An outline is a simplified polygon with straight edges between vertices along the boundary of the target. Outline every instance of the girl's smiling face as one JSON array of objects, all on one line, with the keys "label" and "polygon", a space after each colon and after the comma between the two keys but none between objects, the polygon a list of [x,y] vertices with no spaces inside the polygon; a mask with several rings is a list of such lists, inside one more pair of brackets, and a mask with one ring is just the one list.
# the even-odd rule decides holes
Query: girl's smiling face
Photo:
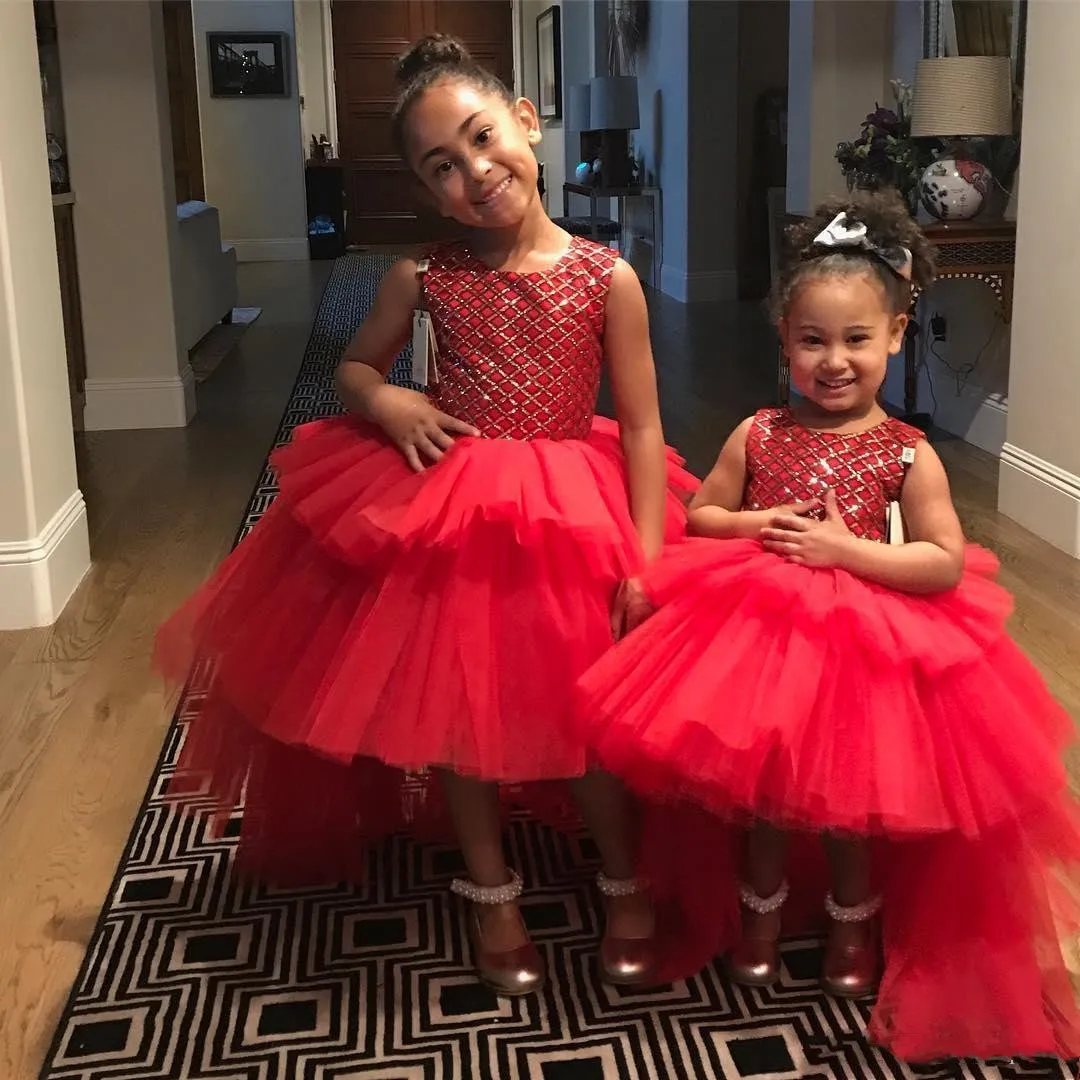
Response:
[{"label": "girl's smiling face", "polygon": [[803,397],[830,413],[859,413],[872,407],[885,377],[888,358],[900,351],[908,316],[890,311],[881,284],[867,273],[813,275],[799,286],[779,327],[784,349],[790,363],[792,383]]},{"label": "girl's smiling face", "polygon": [[531,147],[540,141],[540,125],[533,105],[522,98],[509,105],[501,97],[479,90],[461,79],[446,78],[428,89],[412,108],[407,119],[405,142],[407,160],[443,215],[473,228],[503,228],[519,224],[537,196],[538,165]]}]

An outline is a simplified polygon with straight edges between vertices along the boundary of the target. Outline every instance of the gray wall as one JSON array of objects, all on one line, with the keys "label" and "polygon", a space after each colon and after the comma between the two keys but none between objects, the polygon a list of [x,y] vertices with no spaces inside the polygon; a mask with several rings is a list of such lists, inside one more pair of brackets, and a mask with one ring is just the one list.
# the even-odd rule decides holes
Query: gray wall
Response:
[{"label": "gray wall", "polygon": [[663,290],[682,300],[732,299],[736,295],[738,98],[738,4],[733,0],[662,0],[651,5],[647,44],[638,62],[639,96],[642,125],[634,140],[644,157],[646,170],[662,188],[664,204]]}]

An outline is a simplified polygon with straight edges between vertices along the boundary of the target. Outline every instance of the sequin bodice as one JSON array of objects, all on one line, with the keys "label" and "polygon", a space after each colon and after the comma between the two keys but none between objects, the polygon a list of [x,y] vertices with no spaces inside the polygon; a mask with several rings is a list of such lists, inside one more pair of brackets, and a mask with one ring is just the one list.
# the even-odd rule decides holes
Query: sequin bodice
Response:
[{"label": "sequin bodice", "polygon": [[899,499],[907,466],[903,460],[904,449],[914,448],[923,437],[922,433],[898,420],[889,419],[867,431],[855,434],[813,431],[797,423],[787,409],[764,410],[756,414],[746,442],[746,485],[742,508],[749,510],[767,509],[786,504],[822,498],[828,488],[834,489],[841,514],[850,530],[859,537],[884,541],[887,504]]},{"label": "sequin bodice", "polygon": [[436,405],[445,412],[476,426],[485,438],[535,439],[581,439],[589,434],[599,388],[606,298],[617,254],[607,248],[575,236],[567,253],[548,271],[537,273],[500,272],[487,268],[460,243],[440,246],[430,254],[430,267],[424,278],[424,294],[434,323],[439,353],[439,383],[428,391]]}]

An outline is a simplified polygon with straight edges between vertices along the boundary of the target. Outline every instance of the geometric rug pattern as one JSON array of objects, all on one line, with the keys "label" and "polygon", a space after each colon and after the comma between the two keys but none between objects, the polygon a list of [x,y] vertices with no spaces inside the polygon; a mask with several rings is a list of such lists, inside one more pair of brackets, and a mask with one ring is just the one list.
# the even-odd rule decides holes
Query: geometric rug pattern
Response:
[{"label": "geometric rug pattern", "polygon": [[[182,810],[163,798],[200,685],[197,673],[179,708],[41,1075],[41,1080],[585,1080],[864,1080],[1060,1080],[1071,1075],[1060,1061],[948,1062],[917,1068],[903,1065],[865,1041],[866,1006],[829,998],[815,984],[821,950],[815,941],[786,942],[783,980],[770,990],[733,988],[716,963],[695,978],[646,992],[606,987],[596,977],[594,958],[600,935],[599,903],[591,883],[597,861],[589,840],[552,831],[523,815],[512,819],[506,843],[528,886],[522,912],[550,967],[550,982],[541,995],[505,1000],[478,984],[470,972],[463,906],[447,892],[450,879],[463,870],[456,850],[396,838],[372,855],[365,885],[285,891],[233,881],[230,865],[242,807],[223,837],[210,837],[210,806],[196,792]],[[332,369],[370,303],[388,257],[351,255],[337,260],[276,443],[286,441],[295,425],[337,412]],[[277,492],[270,472],[263,470],[237,539],[242,539]],[[393,375],[403,383],[410,371],[403,357]]]}]

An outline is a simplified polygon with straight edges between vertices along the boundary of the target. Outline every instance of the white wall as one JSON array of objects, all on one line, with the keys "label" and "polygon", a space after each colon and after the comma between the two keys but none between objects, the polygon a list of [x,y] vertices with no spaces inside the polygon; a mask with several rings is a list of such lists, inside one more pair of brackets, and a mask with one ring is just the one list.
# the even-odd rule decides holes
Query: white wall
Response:
[{"label": "white wall", "polygon": [[1080,143],[1061,134],[1080,129],[1080,90],[1061,75],[1075,68],[1075,44],[1080,38],[1080,4],[1038,3],[1029,4],[1024,98],[1023,194],[1019,204],[1016,279],[1012,339],[1014,359],[1010,372],[1007,440],[1002,452],[999,509],[1073,556],[1080,557],[1080,386],[1077,377],[1075,319],[1080,260],[1074,229],[1062,225],[1062,193],[1080,190]]},{"label": "white wall", "polygon": [[788,55],[789,121],[787,207],[791,213],[808,213],[826,197],[843,189],[844,182],[834,155],[837,143],[857,135],[863,120],[877,102],[889,101],[892,72],[892,4],[888,2],[849,2],[845,0],[791,0]]},{"label": "white wall", "polygon": [[[234,245],[241,261],[308,259],[302,132],[297,85],[293,0],[195,0],[193,7],[203,158],[207,201],[219,209],[224,242]],[[232,99],[211,97],[206,33],[214,31],[287,33],[290,92],[288,98]]]},{"label": "white wall", "polygon": [[0,631],[52,623],[90,565],[85,507],[77,485],[65,348],[32,5],[0,3],[0,328],[0,492]]},{"label": "white wall", "polygon": [[177,338],[174,263],[178,233],[161,0],[84,0],[56,5],[69,162],[75,198],[74,216],[87,365],[85,425],[89,430],[184,426],[195,412],[194,384],[186,353]]}]

